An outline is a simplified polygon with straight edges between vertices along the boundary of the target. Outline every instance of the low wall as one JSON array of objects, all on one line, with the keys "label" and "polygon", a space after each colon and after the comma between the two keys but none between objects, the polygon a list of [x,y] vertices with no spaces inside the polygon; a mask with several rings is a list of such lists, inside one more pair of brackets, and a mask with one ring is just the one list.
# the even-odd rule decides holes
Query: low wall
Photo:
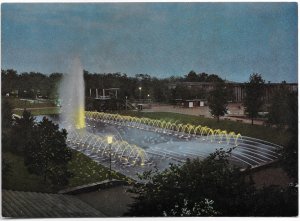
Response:
[{"label": "low wall", "polygon": [[76,194],[85,193],[98,190],[100,189],[104,189],[117,186],[124,185],[128,185],[128,183],[124,181],[113,179],[111,180],[106,180],[99,182],[97,182],[80,186],[74,187],[59,191],[58,193],[63,194]]}]

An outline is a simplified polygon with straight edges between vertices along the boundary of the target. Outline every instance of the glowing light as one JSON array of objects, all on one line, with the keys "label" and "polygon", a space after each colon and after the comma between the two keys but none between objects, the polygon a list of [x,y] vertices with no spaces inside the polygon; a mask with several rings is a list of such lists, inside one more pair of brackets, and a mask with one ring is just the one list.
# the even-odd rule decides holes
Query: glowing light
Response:
[{"label": "glowing light", "polygon": [[113,139],[113,137],[112,136],[108,136],[107,139],[107,143],[110,144],[112,143]]},{"label": "glowing light", "polygon": [[85,122],[85,116],[84,118],[85,114],[84,107],[79,107],[77,112],[75,114],[75,125],[76,129],[81,129],[86,127]]}]

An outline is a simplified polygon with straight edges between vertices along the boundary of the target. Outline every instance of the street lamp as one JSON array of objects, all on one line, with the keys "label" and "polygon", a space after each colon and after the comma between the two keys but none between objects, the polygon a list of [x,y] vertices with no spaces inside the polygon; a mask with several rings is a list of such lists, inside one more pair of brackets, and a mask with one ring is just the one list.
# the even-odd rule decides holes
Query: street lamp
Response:
[{"label": "street lamp", "polygon": [[141,101],[141,93],[142,87],[137,88],[139,89],[139,98]]},{"label": "street lamp", "polygon": [[125,98],[126,99],[125,106],[127,112],[127,95]]},{"label": "street lamp", "polygon": [[109,169],[110,171],[109,176],[109,180],[111,180],[111,174],[112,176],[111,169],[111,146],[113,138],[112,136],[108,136],[107,138],[107,142],[109,146],[110,161],[110,165]]}]

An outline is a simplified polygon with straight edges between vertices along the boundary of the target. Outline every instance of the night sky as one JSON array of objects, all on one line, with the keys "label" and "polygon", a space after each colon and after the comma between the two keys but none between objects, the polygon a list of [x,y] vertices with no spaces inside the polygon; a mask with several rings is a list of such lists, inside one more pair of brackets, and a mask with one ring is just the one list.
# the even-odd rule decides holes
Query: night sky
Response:
[{"label": "night sky", "polygon": [[2,4],[1,25],[2,38],[1,45],[2,69],[13,68],[19,73],[33,71],[48,74],[55,72],[68,72],[71,61],[74,57],[80,57],[83,68],[93,73],[121,72],[131,76],[142,73],[161,78],[172,76],[182,76],[192,70],[198,73],[217,74],[230,81],[244,82],[248,80],[250,74],[256,72],[261,74],[266,81],[279,82],[285,80],[289,82],[297,82],[298,59],[297,54],[297,3],[133,3],[51,4]]}]

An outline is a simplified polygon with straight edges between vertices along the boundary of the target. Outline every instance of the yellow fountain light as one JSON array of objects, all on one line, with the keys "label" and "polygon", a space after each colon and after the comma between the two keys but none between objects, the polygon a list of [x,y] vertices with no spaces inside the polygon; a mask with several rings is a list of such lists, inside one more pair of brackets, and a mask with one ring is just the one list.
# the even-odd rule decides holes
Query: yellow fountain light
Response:
[{"label": "yellow fountain light", "polygon": [[81,129],[86,127],[85,122],[85,114],[84,107],[80,107],[78,110],[77,112],[76,110],[75,117],[75,125],[76,129]]}]

